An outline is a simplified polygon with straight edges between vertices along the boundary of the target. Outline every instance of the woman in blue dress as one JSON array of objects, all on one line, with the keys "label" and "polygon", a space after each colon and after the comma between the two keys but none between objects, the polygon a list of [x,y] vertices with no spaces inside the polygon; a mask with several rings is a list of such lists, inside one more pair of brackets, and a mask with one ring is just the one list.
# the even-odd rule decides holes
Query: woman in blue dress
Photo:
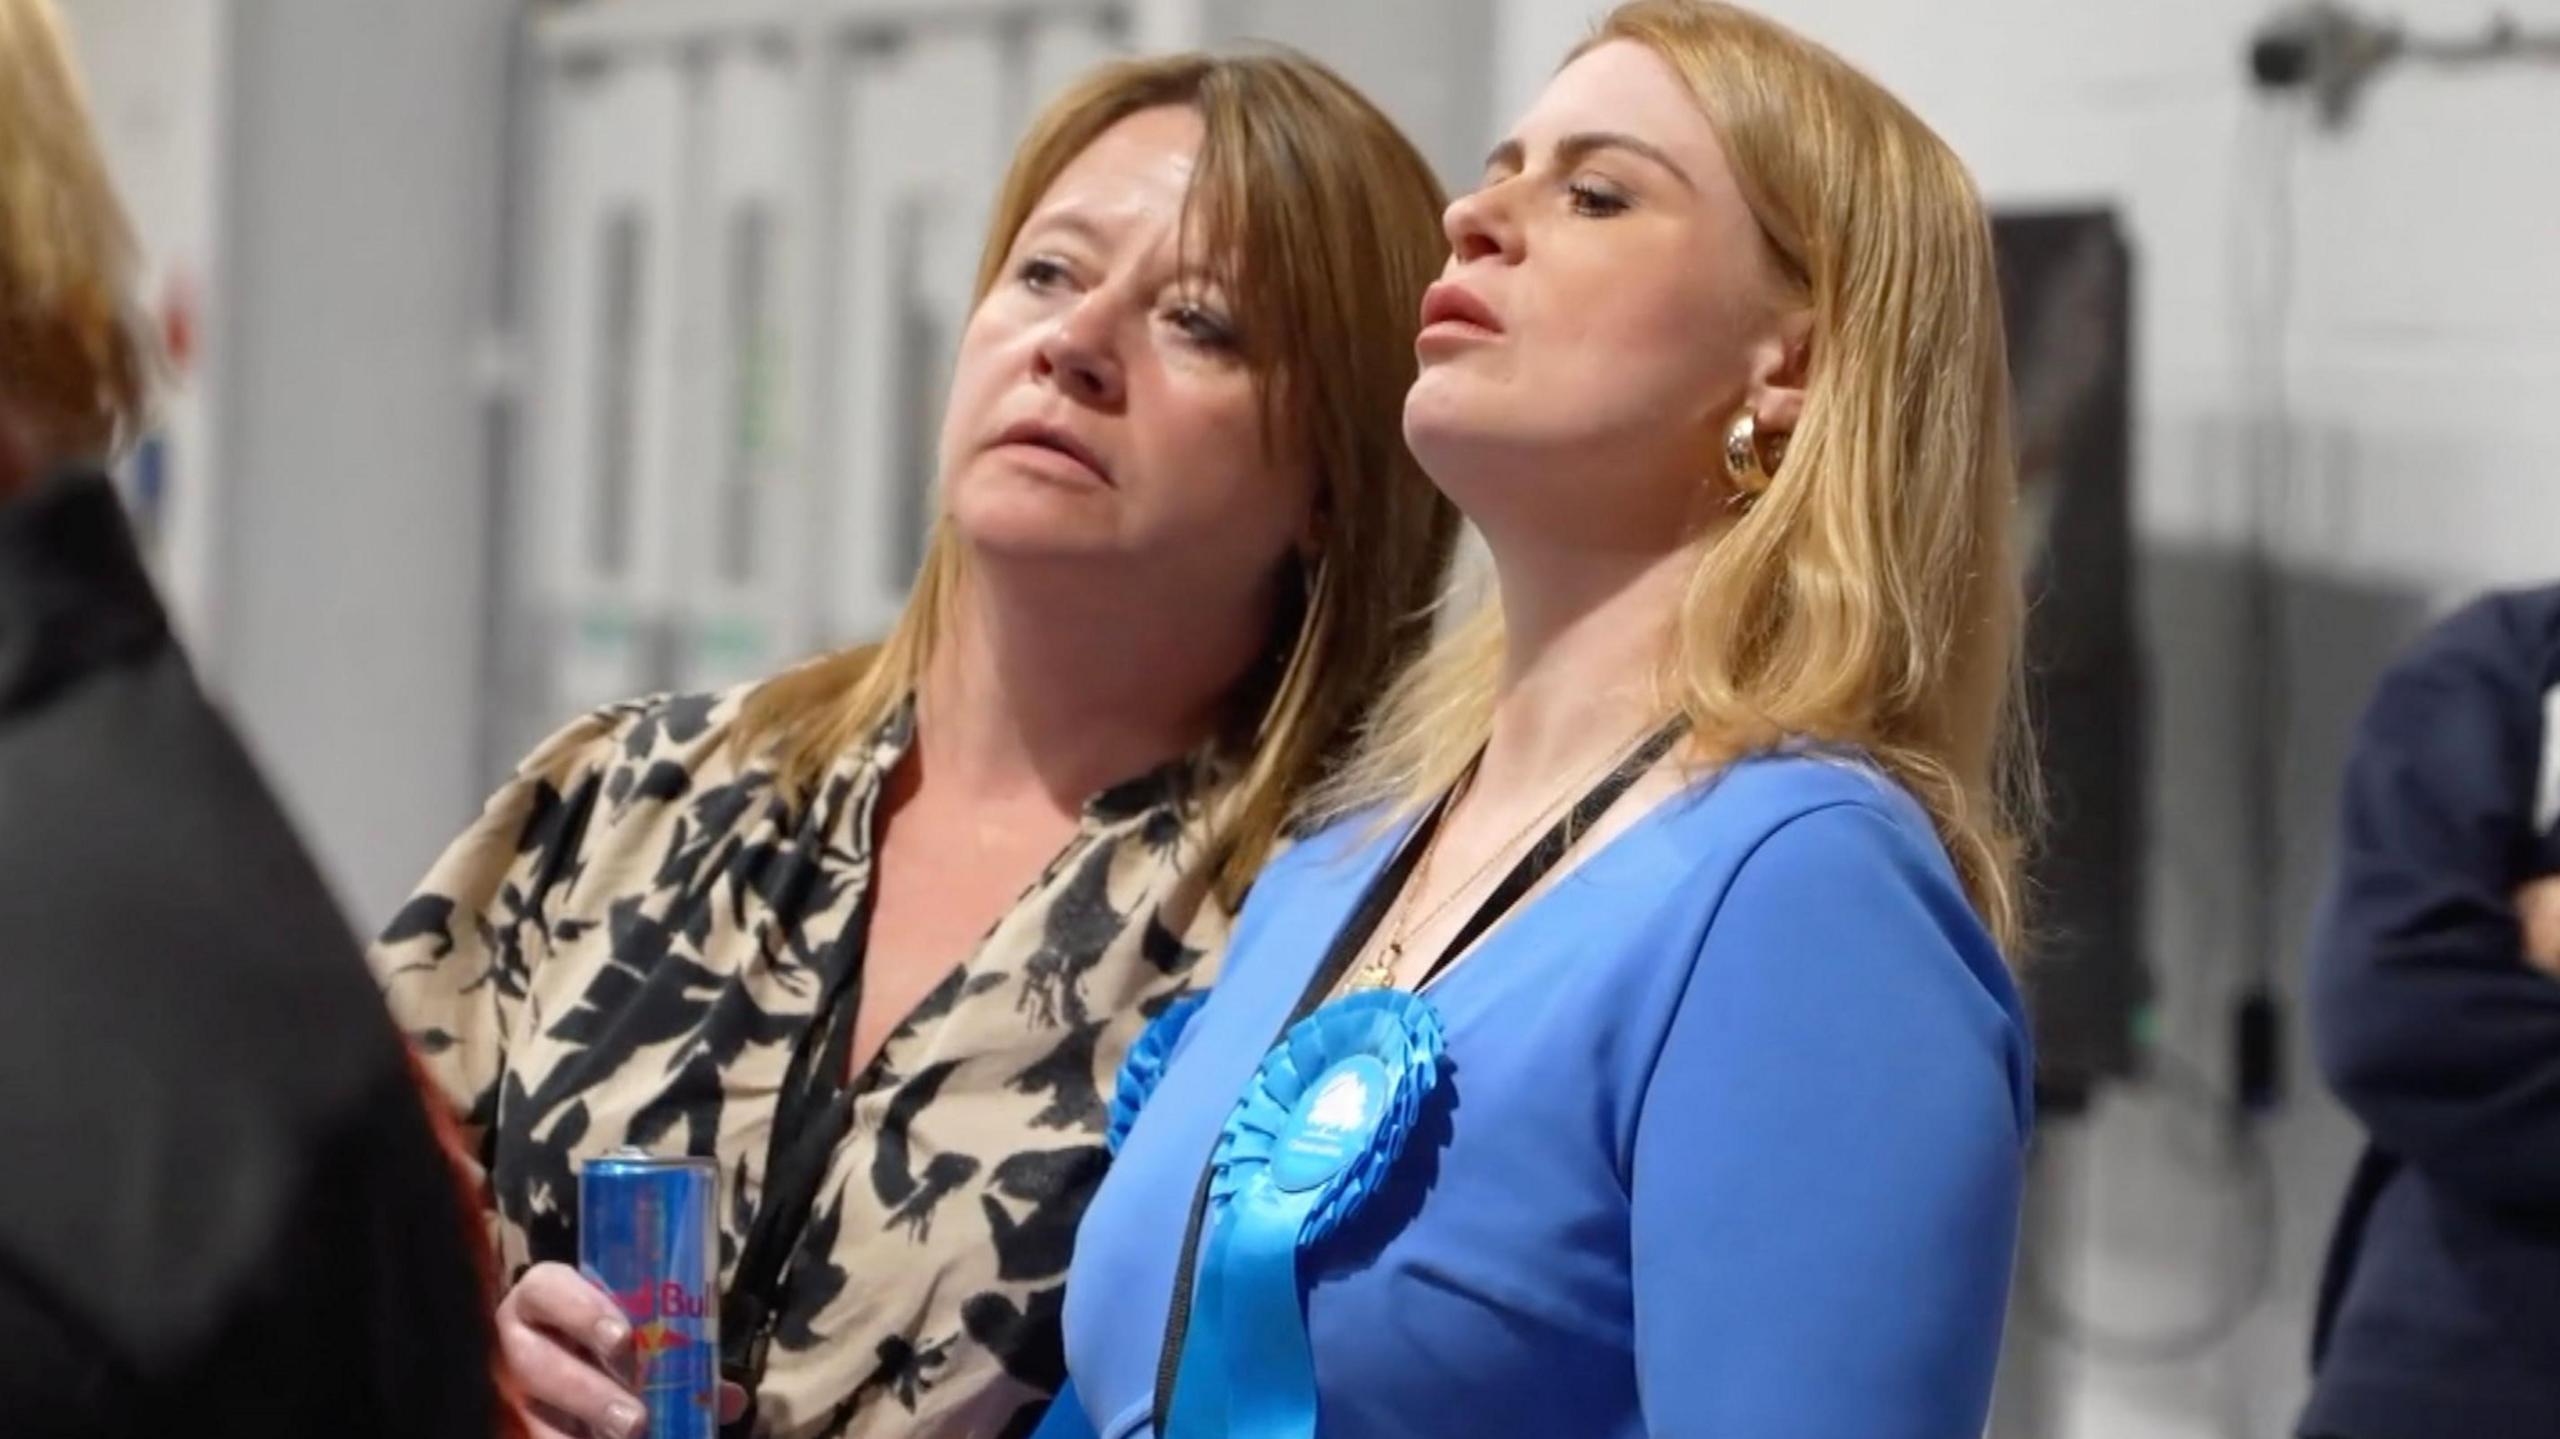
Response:
[{"label": "woman in blue dress", "polygon": [[1698,0],[1643,0],[1617,9],[1566,63],[1445,220],[1454,255],[1425,303],[1405,432],[1426,470],[1483,532],[1498,582],[1490,602],[1397,684],[1317,828],[1259,879],[1212,999],[1134,1055],[1121,1099],[1136,1119],[1078,1237],[1065,1322],[1080,1411],[1106,1439],[1698,1436],[1702,1439],[1975,1439],[1987,1412],[2020,1204],[2032,1072],[2026,1026],[2003,954],[2020,929],[2015,856],[2031,803],[2017,711],[2020,616],[2002,331],[1986,217],[1963,166],[1911,112],[1837,58],[1758,16]]}]

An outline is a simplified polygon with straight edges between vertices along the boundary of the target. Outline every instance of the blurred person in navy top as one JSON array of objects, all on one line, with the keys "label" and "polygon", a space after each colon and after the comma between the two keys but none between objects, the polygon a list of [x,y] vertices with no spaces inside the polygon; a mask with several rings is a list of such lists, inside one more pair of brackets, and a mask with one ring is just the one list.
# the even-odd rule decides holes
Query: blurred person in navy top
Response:
[{"label": "blurred person in navy top", "polygon": [[[1123,1076],[1123,1098],[1144,1101],[1080,1233],[1065,1314],[1077,1418],[1107,1436],[1702,1436],[1719,1439],[1977,1439],[1986,1416],[2016,1236],[2032,1074],[2026,1026],[2002,951],[2019,930],[2015,859],[2033,802],[2018,740],[2019,595],[2002,334],[1986,219],[1961,163],[1904,107],[1827,51],[1731,5],[1638,0],[1576,50],[1445,220],[1454,257],[1425,302],[1405,433],[1428,472],[1483,531],[1499,581],[1493,601],[1397,682],[1304,839],[1258,880],[1208,1003]],[[1301,1191],[1326,1197],[1275,1272],[1258,1215]],[[1350,1134],[1348,1159],[1308,1138]]]},{"label": "blurred person in navy top", "polygon": [[2315,1389],[2300,1432],[2339,1439],[2539,1439],[2560,1432],[2560,832],[2560,737],[2552,734],[2552,701],[2560,692],[2560,587],[2487,596],[2441,622],[2386,671],[2360,723],[2346,768],[2333,874],[2310,954],[2312,1036],[2323,1074],[2369,1135],[2333,1238],[2314,1331]]}]

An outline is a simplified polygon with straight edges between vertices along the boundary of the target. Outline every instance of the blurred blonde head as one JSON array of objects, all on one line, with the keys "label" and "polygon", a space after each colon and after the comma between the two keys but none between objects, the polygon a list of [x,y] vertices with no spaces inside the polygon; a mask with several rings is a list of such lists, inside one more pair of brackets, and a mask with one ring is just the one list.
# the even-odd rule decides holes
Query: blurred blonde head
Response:
[{"label": "blurred blonde head", "polygon": [[[1243,769],[1214,848],[1222,898],[1237,901],[1310,785],[1326,771],[1367,700],[1423,645],[1457,518],[1421,473],[1399,436],[1402,399],[1414,376],[1413,316],[1445,253],[1437,218],[1445,197],[1425,162],[1382,112],[1319,63],[1285,52],[1243,56],[1173,55],[1107,63],[1073,86],[1033,123],[1000,190],[983,250],[976,295],[982,303],[1000,282],[1017,235],[1062,171],[1109,129],[1141,111],[1180,106],[1198,113],[1204,130],[1185,215],[1186,240],[1232,303],[1261,400],[1266,441],[1279,453],[1302,457],[1316,477],[1319,516],[1314,554],[1288,584],[1268,652],[1230,696],[1227,743]],[[800,793],[917,687],[948,629],[967,553],[949,523],[937,523],[907,608],[881,645],[832,657],[781,676],[751,696],[740,732],[749,742],[778,744],[784,785]]]},{"label": "blurred blonde head", "polygon": [[[2012,554],[2016,482],[2009,437],[2007,360],[1987,218],[1967,172],[1946,145],[1900,102],[1830,52],[1751,12],[1704,0],[1637,0],[1614,9],[1566,62],[1608,43],[1634,42],[1671,66],[1709,120],[1763,237],[1786,303],[1809,313],[1804,406],[1772,482],[1702,548],[1658,672],[1662,712],[1688,714],[1705,764],[1799,740],[1857,747],[1926,805],[1978,910],[2006,947],[2021,937],[2018,855],[2036,805],[2021,708],[2022,593]],[[1489,604],[1438,645],[1379,705],[1359,756],[1318,801],[1328,812],[1379,805],[1401,813],[1452,785],[1488,734],[1505,644],[1500,606]]]},{"label": "blurred blonde head", "polygon": [[0,431],[0,457],[14,447],[20,466],[105,458],[139,426],[145,402],[149,367],[145,343],[128,300],[137,262],[131,232],[106,173],[58,16],[47,0],[0,0]]}]

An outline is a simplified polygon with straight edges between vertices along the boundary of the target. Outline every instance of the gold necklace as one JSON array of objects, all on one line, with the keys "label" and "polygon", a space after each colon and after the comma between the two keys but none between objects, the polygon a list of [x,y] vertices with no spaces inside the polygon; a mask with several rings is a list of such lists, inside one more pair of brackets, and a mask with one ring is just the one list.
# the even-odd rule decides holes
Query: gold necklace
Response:
[{"label": "gold necklace", "polygon": [[1458,898],[1470,892],[1495,864],[1512,853],[1530,834],[1542,832],[1552,816],[1579,795],[1587,793],[1593,783],[1635,746],[1630,745],[1604,754],[1600,763],[1583,771],[1489,854],[1490,855],[1418,919],[1411,913],[1416,896],[1427,889],[1430,866],[1454,808],[1472,785],[1476,767],[1472,763],[1444,806],[1405,889],[1398,896],[1392,930],[1382,951],[1356,968],[1345,986],[1346,994],[1389,987],[1413,934],[1437,920]]}]

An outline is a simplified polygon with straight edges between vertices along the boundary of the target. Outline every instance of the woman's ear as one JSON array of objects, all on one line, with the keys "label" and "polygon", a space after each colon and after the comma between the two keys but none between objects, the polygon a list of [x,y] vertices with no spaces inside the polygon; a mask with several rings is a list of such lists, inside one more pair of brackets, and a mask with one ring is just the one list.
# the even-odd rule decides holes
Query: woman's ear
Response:
[{"label": "woman's ear", "polygon": [[1802,418],[1810,369],[1813,314],[1809,307],[1788,312],[1754,353],[1749,392],[1749,406],[1763,435],[1774,438],[1791,434]]}]

